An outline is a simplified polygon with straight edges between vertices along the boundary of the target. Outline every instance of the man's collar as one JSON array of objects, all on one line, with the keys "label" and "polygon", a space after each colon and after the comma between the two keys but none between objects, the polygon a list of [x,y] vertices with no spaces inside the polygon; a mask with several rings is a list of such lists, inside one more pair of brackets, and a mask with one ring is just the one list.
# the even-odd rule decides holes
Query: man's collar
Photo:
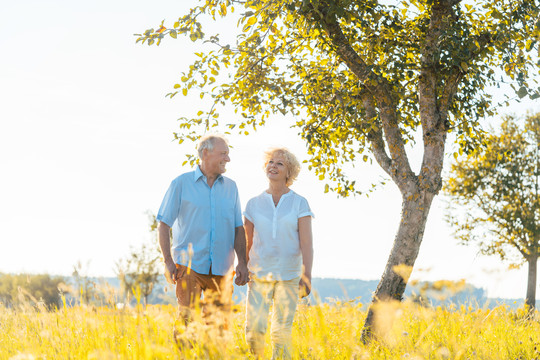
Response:
[{"label": "man's collar", "polygon": [[[198,164],[194,172],[194,180],[195,182],[199,180],[201,177],[205,180],[207,180],[206,176],[203,174],[200,168],[200,164],[199,166]],[[220,174],[219,174],[216,179],[217,180],[222,181],[224,180],[222,175]]]},{"label": "man's collar", "polygon": [[195,183],[197,181],[202,177],[204,177],[204,175],[201,170],[199,165],[198,164],[194,172],[194,179]]}]

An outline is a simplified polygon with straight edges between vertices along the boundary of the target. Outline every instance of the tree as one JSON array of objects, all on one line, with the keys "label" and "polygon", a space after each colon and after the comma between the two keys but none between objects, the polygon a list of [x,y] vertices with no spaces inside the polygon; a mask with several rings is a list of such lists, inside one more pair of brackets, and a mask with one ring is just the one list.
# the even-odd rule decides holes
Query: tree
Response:
[{"label": "tree", "polygon": [[59,307],[60,293],[59,288],[64,282],[64,278],[57,276],[52,277],[47,274],[36,275],[24,274],[13,275],[0,273],[0,302],[8,306],[16,306],[30,304],[34,306],[44,305],[48,309]]},{"label": "tree", "polygon": [[[232,104],[240,119],[220,125],[230,130],[246,134],[264,124],[275,113],[290,114],[296,118],[295,125],[308,147],[310,169],[322,179],[327,179],[326,190],[345,196],[362,192],[343,170],[344,165],[374,158],[400,189],[402,196],[401,220],[386,267],[373,298],[374,302],[392,299],[401,300],[411,271],[417,258],[432,200],[441,188],[446,139],[449,132],[453,132],[461,151],[470,152],[481,144],[482,136],[479,123],[484,116],[495,114],[488,88],[497,84],[501,75],[509,80],[520,98],[528,95],[535,99],[540,96],[530,79],[535,69],[532,52],[538,50],[538,0],[476,1],[474,7],[458,0],[405,0],[390,6],[375,1],[329,0],[278,1],[264,0],[207,0],[167,28],[164,24],[138,35],[138,42],[159,45],[166,36],[188,35],[193,42],[203,40],[210,47],[196,54],[198,58],[186,71],[170,96],[195,92],[211,98],[211,107],[192,118],[181,118],[176,138],[181,142],[195,139],[207,130],[220,126],[219,109],[226,104]],[[238,21],[238,31],[235,44],[222,43],[219,34],[208,36],[204,34],[200,19],[206,15],[219,22],[226,18]],[[412,170],[406,150],[407,142],[414,142],[417,129],[422,131],[423,158],[420,170],[416,173]],[[371,335],[375,307],[371,306],[364,326],[363,341]],[[240,14],[234,14],[236,5],[246,9]],[[192,156],[187,159],[192,165],[196,159]],[[397,266],[408,271],[394,271]]]},{"label": "tree", "polygon": [[[127,298],[130,291],[137,296],[136,292],[140,290],[140,294],[144,299],[144,303],[146,306],[149,297],[153,290],[154,284],[158,282],[158,279],[161,274],[161,269],[158,265],[161,258],[159,248],[155,244],[153,246],[143,243],[140,248],[136,249],[132,248],[129,255],[124,259],[120,259],[116,264],[116,273],[120,283],[123,293]],[[157,224],[154,214],[149,214],[150,222],[150,231],[157,245],[157,238],[156,234]]]},{"label": "tree", "polygon": [[76,290],[73,295],[75,296],[79,295],[79,299],[81,306],[82,304],[89,305],[93,299],[97,297],[96,290],[96,283],[93,279],[88,276],[88,270],[90,266],[90,261],[87,261],[84,265],[79,259],[73,267],[72,275],[75,283]]},{"label": "tree", "polygon": [[520,127],[517,118],[507,116],[502,123],[500,133],[490,135],[485,139],[486,147],[459,158],[451,167],[451,176],[444,190],[449,195],[452,206],[452,211],[447,220],[456,228],[455,235],[464,244],[477,243],[481,253],[488,255],[497,255],[503,260],[511,261],[514,266],[520,266],[526,261],[528,265],[528,277],[526,303],[531,311],[535,309],[537,264],[540,253],[540,191],[539,187],[540,169],[540,113],[526,117],[524,126]]}]

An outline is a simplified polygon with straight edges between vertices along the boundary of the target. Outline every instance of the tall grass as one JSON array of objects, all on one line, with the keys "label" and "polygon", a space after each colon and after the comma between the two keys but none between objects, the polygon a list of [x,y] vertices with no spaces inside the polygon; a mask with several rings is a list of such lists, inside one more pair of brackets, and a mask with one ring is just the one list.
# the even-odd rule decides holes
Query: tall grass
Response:
[{"label": "tall grass", "polygon": [[[447,309],[422,307],[414,302],[384,304],[376,310],[377,338],[366,346],[359,341],[366,310],[354,303],[323,304],[315,306],[299,305],[293,333],[294,359],[505,359],[540,359],[540,323],[522,310],[515,311],[503,306],[489,310],[463,306]],[[196,320],[187,328],[180,327],[179,343],[173,339],[172,330],[175,325],[176,308],[172,306],[148,306],[144,308],[140,305],[134,308],[114,309],[107,307],[66,307],[52,312],[30,306],[14,309],[0,306],[0,359],[208,359],[250,359],[243,333],[243,307],[238,307],[231,315],[226,329],[220,324],[207,325],[205,321]],[[271,351],[268,339],[265,355],[270,356]]]}]

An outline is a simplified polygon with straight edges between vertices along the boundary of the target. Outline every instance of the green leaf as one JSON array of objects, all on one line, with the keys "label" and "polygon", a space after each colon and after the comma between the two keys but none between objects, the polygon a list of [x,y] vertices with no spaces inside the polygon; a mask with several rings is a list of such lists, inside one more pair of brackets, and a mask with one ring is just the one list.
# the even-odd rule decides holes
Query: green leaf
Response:
[{"label": "green leaf", "polygon": [[517,92],[518,97],[521,98],[525,97],[528,93],[528,91],[526,87],[521,87]]}]

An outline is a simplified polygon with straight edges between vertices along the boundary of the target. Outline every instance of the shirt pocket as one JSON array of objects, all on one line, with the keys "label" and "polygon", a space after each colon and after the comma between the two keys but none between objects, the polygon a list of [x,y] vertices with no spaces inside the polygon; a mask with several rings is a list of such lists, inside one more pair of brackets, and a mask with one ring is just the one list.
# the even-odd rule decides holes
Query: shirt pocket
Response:
[{"label": "shirt pocket", "polygon": [[219,203],[218,208],[216,214],[219,217],[218,220],[226,224],[232,224],[233,228],[234,227],[235,219],[235,208],[234,203],[232,203],[228,201],[223,201]]}]

